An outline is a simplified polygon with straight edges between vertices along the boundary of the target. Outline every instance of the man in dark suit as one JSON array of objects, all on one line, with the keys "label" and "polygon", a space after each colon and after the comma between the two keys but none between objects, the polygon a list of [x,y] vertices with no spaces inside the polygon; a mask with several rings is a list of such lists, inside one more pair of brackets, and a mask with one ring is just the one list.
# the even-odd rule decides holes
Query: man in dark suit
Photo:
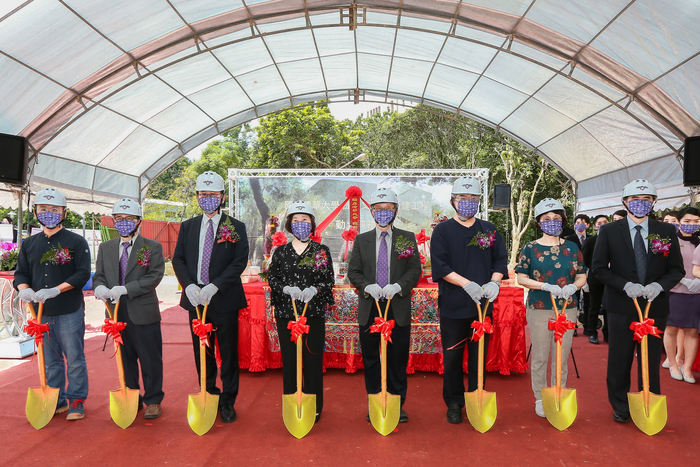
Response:
[{"label": "man in dark suit", "polygon": [[161,403],[164,397],[162,388],[163,378],[162,339],[160,323],[161,318],[156,288],[163,278],[165,266],[162,247],[159,242],[145,238],[138,233],[142,215],[141,206],[133,200],[124,198],[114,204],[112,214],[120,237],[100,244],[96,261],[96,269],[93,279],[94,296],[103,301],[120,302],[117,319],[127,324],[122,333],[122,349],[125,381],[127,388],[139,390],[139,362],[144,386],[144,394],[139,396],[139,410],[146,403],[145,419],[158,418],[161,414]]},{"label": "man in dark suit", "polygon": [[[605,286],[603,304],[608,313],[609,327],[609,344],[607,377],[608,397],[614,411],[613,416],[615,421],[625,423],[630,421],[629,407],[627,394],[630,390],[630,371],[636,349],[641,356],[640,346],[633,340],[634,332],[630,328],[631,323],[640,321],[632,299],[644,298],[640,304],[643,310],[648,300],[652,302],[649,316],[659,330],[664,331],[669,310],[669,291],[684,277],[685,273],[675,227],[648,218],[657,196],[655,186],[646,180],[640,179],[627,184],[623,189],[622,200],[629,214],[626,218],[604,226],[600,230],[593,255],[593,272]],[[648,342],[650,392],[660,394],[659,370],[663,345],[662,339],[650,335]],[[652,245],[649,236],[657,237],[663,251]],[[639,357],[638,386],[642,391],[641,362]]]},{"label": "man in dark suit", "polygon": [[[599,344],[597,329],[598,317],[601,312],[605,317],[606,313],[602,305],[602,300],[604,289],[604,284],[598,280],[592,272],[592,263],[593,253],[598,236],[594,235],[586,238],[581,251],[582,251],[584,262],[589,270],[587,282],[583,289],[588,288],[588,292],[586,296],[590,297],[590,306],[587,305],[588,308],[584,324],[584,334],[589,335],[589,342],[596,345]],[[594,230],[599,231],[601,226],[609,223],[607,216],[601,214],[594,217],[593,222]],[[605,318],[603,334],[606,343],[608,340],[608,327],[607,318]]]},{"label": "man in dark suit", "polygon": [[[181,298],[180,306],[189,311],[190,322],[198,317],[194,307],[210,303],[205,322],[213,324],[216,339],[212,338],[210,342],[217,345],[221,356],[221,369],[222,391],[216,386],[217,366],[213,348],[206,353],[206,374],[207,393],[220,395],[219,406],[222,421],[229,424],[237,419],[234,407],[239,387],[238,342],[238,311],[248,307],[240,277],[247,265],[249,248],[245,225],[240,221],[221,212],[221,206],[225,203],[224,180],[220,175],[207,170],[197,178],[196,186],[198,203],[205,213],[181,224],[172,264],[178,280],[185,292]],[[193,332],[192,337],[196,369],[199,376],[200,372],[199,344],[200,337]]]},{"label": "man in dark suit", "polygon": [[[380,334],[370,332],[370,326],[375,323],[374,317],[379,316],[375,301],[379,301],[383,311],[387,304],[386,300],[391,299],[386,321],[396,320],[387,350],[387,382],[388,392],[401,396],[401,407],[406,400],[407,384],[407,368],[409,353],[411,318],[411,292],[420,278],[421,265],[414,233],[392,227],[398,211],[398,199],[396,193],[386,188],[379,188],[370,197],[371,211],[376,223],[376,229],[357,235],[348,269],[348,278],[359,293],[358,318],[367,394],[378,394],[381,390],[380,344]],[[402,408],[399,421],[408,422],[408,416]]]},{"label": "man in dark suit", "polygon": [[[574,220],[574,233],[565,237],[565,239],[573,242],[578,246],[580,251],[583,251],[582,248],[587,238],[587,230],[590,226],[590,217],[584,214],[578,214]],[[588,334],[585,327],[589,310],[590,298],[590,294],[582,290],[576,292],[577,303],[583,303],[582,313],[579,317],[579,321],[584,325],[584,334]],[[583,301],[580,300],[580,297],[583,292]]]}]

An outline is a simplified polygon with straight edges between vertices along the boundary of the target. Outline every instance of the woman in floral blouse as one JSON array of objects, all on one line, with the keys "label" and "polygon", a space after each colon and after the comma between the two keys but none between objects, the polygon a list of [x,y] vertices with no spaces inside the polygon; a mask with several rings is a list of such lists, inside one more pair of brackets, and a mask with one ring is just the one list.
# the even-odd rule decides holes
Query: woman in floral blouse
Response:
[{"label": "woman in floral blouse", "polygon": [[293,241],[279,247],[274,251],[268,275],[268,279],[271,290],[271,302],[274,307],[283,365],[283,387],[285,395],[296,393],[296,339],[292,340],[291,331],[288,326],[295,321],[292,300],[297,300],[297,313],[301,316],[304,307],[303,303],[308,303],[306,314],[306,323],[309,327],[308,334],[302,337],[304,378],[303,393],[316,395],[316,418],[318,422],[323,406],[323,356],[325,340],[325,314],[334,303],[332,289],[335,281],[331,256],[328,247],[311,240],[316,228],[313,208],[305,202],[295,202],[288,208],[285,229],[296,237]]},{"label": "woman in floral blouse", "polygon": [[[549,318],[554,318],[554,314],[551,296],[556,297],[557,309],[561,310],[567,300],[566,318],[574,323],[576,319],[576,299],[574,293],[586,283],[586,269],[582,254],[576,244],[559,237],[566,220],[566,214],[562,204],[552,198],[547,198],[538,203],[534,210],[536,222],[543,232],[542,237],[525,245],[521,253],[516,270],[518,283],[528,289],[527,320],[532,344],[531,383],[536,402],[535,411],[538,416],[545,417],[541,396],[541,388],[547,386],[547,360],[551,350],[552,356],[551,387],[556,384],[556,349],[553,333],[548,327]],[[572,331],[564,334],[562,341],[562,386],[566,386],[568,370],[567,362],[572,342]]]}]

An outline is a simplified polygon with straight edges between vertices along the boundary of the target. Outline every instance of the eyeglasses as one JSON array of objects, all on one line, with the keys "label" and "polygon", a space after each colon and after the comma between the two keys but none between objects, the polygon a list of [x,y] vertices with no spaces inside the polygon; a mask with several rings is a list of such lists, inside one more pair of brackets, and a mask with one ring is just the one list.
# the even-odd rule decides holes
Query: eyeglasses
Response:
[{"label": "eyeglasses", "polygon": [[123,220],[131,221],[135,221],[139,220],[139,218],[134,216],[121,216],[117,215],[113,217],[115,221],[125,221]]},{"label": "eyeglasses", "polygon": [[554,217],[544,217],[540,218],[540,222],[549,221],[561,221],[563,220],[562,217],[556,216]]},{"label": "eyeglasses", "polygon": [[57,207],[49,208],[43,207],[39,207],[41,208],[37,208],[37,212],[40,213],[46,213],[48,212],[57,214],[62,212],[62,208]]},{"label": "eyeglasses", "polygon": [[463,195],[456,195],[454,196],[454,200],[459,201],[477,201],[481,198],[480,197],[479,195],[467,195],[461,194]]},{"label": "eyeglasses", "polygon": [[375,206],[371,207],[371,209],[372,212],[376,212],[384,210],[388,210],[394,212],[395,212],[398,210],[394,207],[374,207]]}]

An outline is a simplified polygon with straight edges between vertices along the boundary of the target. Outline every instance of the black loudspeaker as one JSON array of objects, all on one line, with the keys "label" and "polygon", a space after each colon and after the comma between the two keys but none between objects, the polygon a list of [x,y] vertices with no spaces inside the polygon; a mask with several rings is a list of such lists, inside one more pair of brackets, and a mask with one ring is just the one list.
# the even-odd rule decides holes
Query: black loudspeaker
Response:
[{"label": "black loudspeaker", "polygon": [[510,208],[511,196],[511,186],[508,184],[494,184],[493,199],[493,203],[491,209],[496,210],[505,210]]},{"label": "black loudspeaker", "polygon": [[26,138],[14,135],[0,134],[0,182],[11,184],[22,185],[26,184],[28,153],[28,146]]},{"label": "black loudspeaker", "polygon": [[683,180],[684,186],[700,186],[700,136],[693,136],[695,137],[690,137],[685,140],[684,160],[683,169]]}]

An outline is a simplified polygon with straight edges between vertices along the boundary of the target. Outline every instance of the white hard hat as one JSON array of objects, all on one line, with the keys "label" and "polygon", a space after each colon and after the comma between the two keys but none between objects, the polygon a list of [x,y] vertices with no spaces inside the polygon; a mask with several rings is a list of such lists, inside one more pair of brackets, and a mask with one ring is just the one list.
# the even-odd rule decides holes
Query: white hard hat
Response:
[{"label": "white hard hat", "polygon": [[224,185],[224,179],[220,175],[215,172],[211,171],[206,171],[197,177],[196,184],[196,191],[207,191],[220,192],[225,190]]},{"label": "white hard hat", "polygon": [[124,214],[128,215],[142,217],[142,212],[141,207],[138,203],[131,199],[127,198],[123,198],[114,204],[112,212],[113,215],[120,214]]},{"label": "white hard hat", "polygon": [[398,205],[398,198],[396,193],[392,190],[388,188],[382,187],[373,192],[370,198],[369,204],[372,205],[379,203],[393,203]]},{"label": "white hard hat", "polygon": [[451,194],[454,195],[460,194],[464,194],[481,195],[481,186],[480,182],[476,179],[472,177],[468,176],[464,176],[459,178],[454,182]]},{"label": "white hard hat", "polygon": [[622,195],[622,199],[634,195],[652,195],[656,200],[657,194],[655,186],[652,183],[645,179],[637,179],[627,184],[623,189]]},{"label": "white hard hat", "polygon": [[541,215],[548,212],[555,211],[562,211],[566,212],[562,204],[558,200],[551,198],[545,198],[536,205],[534,209],[534,218],[537,219]]},{"label": "white hard hat", "polygon": [[286,217],[296,214],[304,214],[308,215],[313,219],[315,219],[313,207],[307,203],[303,201],[294,201],[287,209]]},{"label": "white hard hat", "polygon": [[65,208],[67,204],[65,195],[58,190],[54,188],[44,188],[37,192],[34,199],[34,205],[44,205],[61,206]]}]

